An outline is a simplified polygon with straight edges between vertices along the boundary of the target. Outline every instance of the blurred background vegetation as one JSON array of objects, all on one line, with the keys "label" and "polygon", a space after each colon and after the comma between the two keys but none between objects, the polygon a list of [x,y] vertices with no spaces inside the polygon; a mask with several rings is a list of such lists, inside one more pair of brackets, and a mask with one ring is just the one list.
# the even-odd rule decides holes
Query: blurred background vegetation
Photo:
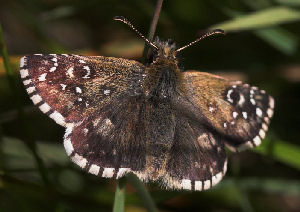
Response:
[{"label": "blurred background vegetation", "polygon": [[[185,69],[193,69],[225,75],[233,79],[240,79],[267,91],[276,99],[275,115],[266,138],[261,146],[256,149],[237,154],[229,154],[228,174],[214,189],[203,192],[163,191],[154,184],[146,185],[159,211],[300,211],[300,144],[299,140],[300,120],[300,53],[299,43],[300,33],[300,0],[191,0],[187,1],[173,0],[164,2],[156,33],[161,38],[172,38],[179,47],[191,42],[205,29],[221,28],[228,32],[226,36],[211,37],[184,51],[182,58]],[[2,26],[3,36],[9,56],[10,66],[1,57],[0,64],[0,211],[112,211],[117,181],[95,177],[84,172],[67,158],[62,144],[64,129],[43,114],[32,104],[21,84],[19,73],[19,60],[21,56],[34,53],[72,53],[76,54],[112,56],[140,60],[144,45],[143,41],[125,25],[111,19],[118,14],[128,18],[143,34],[147,35],[156,2],[148,0],[11,0],[0,2],[0,21]],[[126,184],[126,211],[147,211],[142,200],[130,182]],[[1,53],[5,53],[1,42]]]}]

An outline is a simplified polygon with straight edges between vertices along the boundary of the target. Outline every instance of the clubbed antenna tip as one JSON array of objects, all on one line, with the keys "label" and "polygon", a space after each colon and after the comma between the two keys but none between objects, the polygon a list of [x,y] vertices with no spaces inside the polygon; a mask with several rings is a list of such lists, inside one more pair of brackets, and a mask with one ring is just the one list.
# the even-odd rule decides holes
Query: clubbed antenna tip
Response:
[{"label": "clubbed antenna tip", "polygon": [[184,49],[195,44],[196,43],[201,40],[212,35],[219,34],[225,35],[225,31],[220,29],[214,29],[216,30],[210,31],[200,36],[199,38],[192,42],[176,50],[176,52],[182,51]]}]

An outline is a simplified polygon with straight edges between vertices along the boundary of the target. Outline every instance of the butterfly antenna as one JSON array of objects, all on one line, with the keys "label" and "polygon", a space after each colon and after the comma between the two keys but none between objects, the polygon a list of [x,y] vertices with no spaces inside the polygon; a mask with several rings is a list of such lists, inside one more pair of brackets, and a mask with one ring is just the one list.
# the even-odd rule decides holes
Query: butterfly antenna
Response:
[{"label": "butterfly antenna", "polygon": [[176,50],[176,52],[182,51],[184,49],[195,44],[196,43],[201,40],[212,35],[218,34],[222,34],[225,35],[225,34],[224,30],[218,29],[211,31],[204,34],[200,37],[194,41]]},{"label": "butterfly antenna", "polygon": [[125,18],[122,16],[117,16],[113,18],[114,20],[123,22],[124,23],[127,25],[137,33],[142,39],[146,41],[146,43],[153,47],[153,48],[158,49],[158,47],[156,46],[151,42],[142,34]]}]

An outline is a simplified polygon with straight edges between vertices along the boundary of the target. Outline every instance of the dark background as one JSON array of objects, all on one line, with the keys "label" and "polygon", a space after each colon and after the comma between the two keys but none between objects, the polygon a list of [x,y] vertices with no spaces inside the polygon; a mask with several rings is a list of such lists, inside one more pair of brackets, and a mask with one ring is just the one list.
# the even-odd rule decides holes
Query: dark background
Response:
[{"label": "dark background", "polygon": [[[192,41],[204,30],[217,26],[226,30],[227,36],[210,37],[183,51],[182,61],[186,69],[193,69],[222,74],[234,79],[240,79],[265,90],[276,99],[275,114],[266,138],[260,147],[237,154],[229,154],[229,162],[227,175],[215,188],[204,192],[184,192],[160,190],[155,184],[146,186],[160,211],[300,211],[300,145],[299,141],[300,119],[300,51],[299,47],[300,23],[300,0],[225,0],[221,1],[199,0],[182,1],[178,0],[164,2],[156,33],[162,39],[172,38],[180,47]],[[140,60],[142,54],[144,43],[133,31],[123,24],[111,20],[115,15],[122,15],[128,18],[143,34],[147,35],[156,2],[149,0],[84,0],[41,0],[13,0],[0,2],[0,20],[13,74],[12,79],[7,74],[1,57],[0,66],[0,211],[112,211],[116,181],[96,177],[86,173],[68,160],[62,144],[64,129],[43,114],[32,104],[21,84],[18,67],[20,56],[35,53],[67,53],[110,56]],[[145,211],[143,204],[136,193],[134,187],[128,184],[126,190],[126,211]]]}]

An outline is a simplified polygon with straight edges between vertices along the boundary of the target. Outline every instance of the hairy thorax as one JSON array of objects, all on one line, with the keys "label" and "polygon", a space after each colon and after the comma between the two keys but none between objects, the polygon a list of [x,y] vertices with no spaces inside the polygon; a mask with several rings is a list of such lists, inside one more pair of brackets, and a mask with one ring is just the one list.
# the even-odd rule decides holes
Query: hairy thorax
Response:
[{"label": "hairy thorax", "polygon": [[156,45],[158,46],[158,50],[153,53],[153,61],[147,66],[145,71],[147,78],[145,79],[144,88],[146,96],[150,98],[169,99],[176,93],[177,87],[180,83],[179,82],[181,71],[178,66],[178,59],[176,55],[175,49],[175,45],[171,45],[167,42],[156,41]]}]

